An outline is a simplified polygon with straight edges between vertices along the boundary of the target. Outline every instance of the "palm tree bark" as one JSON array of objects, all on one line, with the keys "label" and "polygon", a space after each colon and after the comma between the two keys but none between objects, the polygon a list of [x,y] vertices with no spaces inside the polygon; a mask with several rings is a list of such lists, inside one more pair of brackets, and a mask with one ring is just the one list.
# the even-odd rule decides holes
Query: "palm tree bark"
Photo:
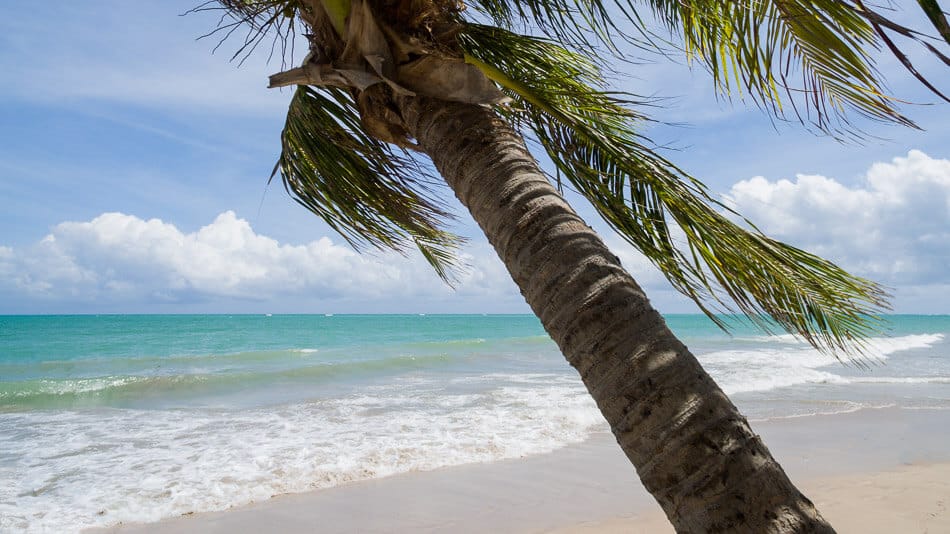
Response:
[{"label": "palm tree bark", "polygon": [[684,345],[676,339],[638,285],[590,227],[570,207],[549,182],[527,150],[521,137],[488,108],[421,98],[402,98],[398,104],[409,130],[486,235],[536,315],[588,388],[647,490],[653,494],[678,532],[746,532],[763,533],[834,532],[808,499],[798,491],[741,414]]}]

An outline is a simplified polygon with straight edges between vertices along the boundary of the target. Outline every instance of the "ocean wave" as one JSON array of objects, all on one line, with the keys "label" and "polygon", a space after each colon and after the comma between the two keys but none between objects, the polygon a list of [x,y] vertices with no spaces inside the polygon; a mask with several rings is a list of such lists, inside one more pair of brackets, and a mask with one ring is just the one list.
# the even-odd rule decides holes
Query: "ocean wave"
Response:
[{"label": "ocean wave", "polygon": [[931,333],[927,334],[920,334],[892,337],[881,337],[871,338],[868,342],[868,347],[871,354],[876,353],[880,355],[886,356],[900,351],[930,347],[942,341],[945,336],[941,333]]},{"label": "ocean wave", "polygon": [[798,419],[812,417],[849,414],[865,410],[878,410],[899,407],[894,403],[884,403],[874,404],[846,401],[839,401],[834,403],[829,403],[824,409],[781,415],[774,415],[766,417],[754,418],[748,419],[752,422],[760,422],[782,420]]},{"label": "ocean wave", "polygon": [[14,376],[39,369],[47,376],[53,376],[62,372],[83,373],[89,370],[98,370],[109,369],[118,372],[125,370],[174,369],[211,368],[241,365],[250,366],[276,361],[286,360],[289,355],[312,354],[318,352],[316,348],[291,348],[287,349],[257,350],[228,353],[181,354],[161,356],[147,355],[115,357],[89,357],[73,359],[50,359],[38,361],[16,362],[0,362],[0,376]]},{"label": "ocean wave", "polygon": [[0,411],[99,406],[126,406],[150,399],[158,399],[169,404],[184,398],[291,382],[317,385],[324,381],[353,379],[370,374],[397,374],[415,369],[436,367],[451,363],[451,358],[444,354],[425,355],[404,355],[362,360],[338,361],[320,361],[303,364],[297,361],[290,365],[276,367],[228,368],[211,370],[197,367],[185,370],[180,374],[152,375],[116,375],[93,377],[0,382]]},{"label": "ocean wave", "polygon": [[772,335],[743,336],[735,338],[738,341],[748,341],[770,343],[776,343],[794,345],[807,345],[807,343],[799,337],[791,334],[776,334]]},{"label": "ocean wave", "polygon": [[451,383],[478,383],[485,384],[508,383],[530,384],[539,386],[573,384],[577,383],[579,379],[575,374],[526,373],[493,373],[495,372],[469,376],[462,376],[451,379]]},{"label": "ocean wave", "polygon": [[[834,366],[840,365],[836,360],[808,346],[766,346],[751,349],[723,350],[697,355],[700,361],[727,394],[755,392],[803,384],[845,384],[854,382],[855,378],[842,376],[833,372]],[[882,361],[900,351],[930,347],[944,339],[943,334],[919,334],[888,338],[873,338],[867,341],[867,357]]]},{"label": "ocean wave", "polygon": [[355,396],[248,411],[224,410],[112,410],[104,412],[37,412],[0,414],[9,433],[0,434],[0,453],[32,468],[14,472],[0,488],[0,515],[4,522],[0,530],[73,532],[86,528],[128,522],[147,522],[191,512],[219,510],[271,497],[407,472],[545,453],[585,439],[594,431],[604,431],[602,418],[582,385],[577,381],[544,388],[513,384],[456,395],[446,393],[434,382],[426,389],[398,384],[370,388]]},{"label": "ocean wave", "polygon": [[109,404],[119,402],[123,399],[140,399],[147,395],[161,395],[194,388],[209,381],[209,375],[176,375],[172,376],[109,376],[89,378],[65,379],[44,379],[40,380],[0,383],[0,410],[59,408]]},{"label": "ocean wave", "polygon": [[846,380],[851,383],[886,384],[950,384],[950,376],[928,376],[926,377],[850,377]]},{"label": "ocean wave", "polygon": [[[904,350],[929,347],[943,340],[945,335],[941,333],[928,333],[889,337],[872,337],[865,341],[865,348],[869,355],[874,356],[886,355]],[[751,336],[735,338],[740,341],[751,341],[769,344],[794,345],[804,348],[810,347],[806,341],[799,337],[791,334],[778,334],[774,335]]]}]

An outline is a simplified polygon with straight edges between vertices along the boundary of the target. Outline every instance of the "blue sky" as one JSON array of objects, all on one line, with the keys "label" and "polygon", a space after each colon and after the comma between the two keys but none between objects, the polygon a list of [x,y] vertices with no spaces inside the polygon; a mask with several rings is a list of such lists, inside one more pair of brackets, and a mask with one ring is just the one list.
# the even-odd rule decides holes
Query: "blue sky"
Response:
[{"label": "blue sky", "polygon": [[[267,75],[280,70],[280,63],[255,54],[240,68],[228,60],[234,47],[227,43],[212,55],[216,41],[195,39],[215,26],[215,15],[182,15],[195,1],[133,2],[103,1],[80,3],[9,2],[0,24],[0,240],[0,313],[209,312],[527,312],[527,308],[477,229],[462,211],[457,230],[471,239],[463,254],[470,266],[455,291],[445,288],[419,258],[387,254],[357,255],[317,219],[288,199],[279,184],[267,185],[290,92],[265,89]],[[645,133],[657,142],[675,148],[666,155],[730,200],[767,233],[822,254],[851,270],[891,286],[899,312],[950,313],[950,104],[910,105],[903,109],[924,128],[924,132],[877,124],[860,124],[879,138],[862,145],[844,145],[802,131],[796,124],[778,124],[741,102],[718,102],[703,70],[665,63],[624,67],[630,76],[617,82],[626,90],[669,97],[667,108],[655,110],[655,118],[679,126],[658,125]],[[696,308],[669,289],[663,278],[600,223],[590,209],[572,200],[588,222],[601,231],[663,312],[692,312]],[[881,57],[894,94],[919,104],[936,102],[892,58]],[[920,61],[939,87],[950,90],[948,70]]]}]

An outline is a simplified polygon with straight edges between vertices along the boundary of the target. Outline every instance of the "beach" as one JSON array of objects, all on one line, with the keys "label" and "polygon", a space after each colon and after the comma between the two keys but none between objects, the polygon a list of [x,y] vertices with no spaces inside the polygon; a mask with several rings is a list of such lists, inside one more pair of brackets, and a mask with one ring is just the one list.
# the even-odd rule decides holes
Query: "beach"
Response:
[{"label": "beach", "polygon": [[[129,525],[94,531],[130,533],[225,532],[506,532],[517,533],[544,532],[563,534],[619,532],[665,533],[673,531],[663,514],[635,478],[635,473],[609,435],[599,433],[586,441],[546,455],[400,475],[301,494],[287,495],[222,512],[190,515],[149,524]],[[753,423],[792,478],[839,532],[883,533],[950,532],[950,452],[947,448],[950,411],[885,409]]]},{"label": "beach", "polygon": [[[656,528],[666,523],[651,497],[645,493],[582,384],[533,316],[327,315],[63,316],[0,316],[0,532],[72,533],[98,529],[181,531],[391,532],[395,531],[530,532]],[[725,335],[703,316],[668,316],[669,324],[742,411],[796,483],[837,523],[872,517],[875,525],[890,525],[881,515],[896,506],[916,522],[942,517],[950,435],[950,316],[893,316],[887,334],[868,340],[870,354],[858,363],[837,361],[788,336],[768,336],[741,324]],[[893,531],[925,532],[924,526]]]}]

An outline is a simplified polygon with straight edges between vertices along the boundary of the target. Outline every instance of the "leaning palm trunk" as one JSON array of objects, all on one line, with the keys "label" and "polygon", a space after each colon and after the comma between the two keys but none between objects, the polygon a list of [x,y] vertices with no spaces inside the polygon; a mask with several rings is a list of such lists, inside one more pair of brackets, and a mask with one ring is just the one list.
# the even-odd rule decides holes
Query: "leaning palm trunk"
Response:
[{"label": "leaning palm trunk", "polygon": [[798,491],[741,414],[684,345],[676,339],[635,281],[589,226],[570,207],[542,173],[519,136],[487,108],[414,97],[401,102],[402,113],[411,134],[479,224],[533,310],[572,366],[576,368],[646,488],[653,494],[678,532],[750,532],[761,533],[834,532],[808,499]]}]

